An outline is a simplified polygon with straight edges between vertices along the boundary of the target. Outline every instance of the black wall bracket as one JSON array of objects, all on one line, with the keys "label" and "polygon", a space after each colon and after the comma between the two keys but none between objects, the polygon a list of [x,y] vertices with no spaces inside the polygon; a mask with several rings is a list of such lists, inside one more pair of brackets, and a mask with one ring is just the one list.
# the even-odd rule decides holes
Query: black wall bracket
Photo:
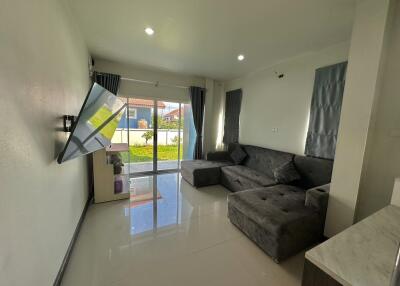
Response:
[{"label": "black wall bracket", "polygon": [[63,128],[64,132],[71,132],[74,125],[75,125],[77,117],[72,115],[64,115],[63,118]]}]

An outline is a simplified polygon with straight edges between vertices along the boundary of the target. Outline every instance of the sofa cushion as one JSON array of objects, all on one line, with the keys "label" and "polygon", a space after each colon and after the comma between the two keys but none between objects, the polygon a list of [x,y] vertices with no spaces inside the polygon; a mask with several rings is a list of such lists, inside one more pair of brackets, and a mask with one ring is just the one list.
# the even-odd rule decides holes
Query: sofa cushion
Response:
[{"label": "sofa cushion", "polygon": [[234,150],[230,153],[230,156],[233,161],[236,165],[240,164],[247,156],[247,155],[240,146],[241,145],[237,145]]},{"label": "sofa cushion", "polygon": [[304,189],[308,189],[314,187],[323,185],[331,182],[331,178],[333,167],[333,161],[331,160],[317,158],[311,157],[300,156],[296,155],[293,161],[295,166],[297,170],[301,176],[301,179],[295,183],[296,186],[300,186]]},{"label": "sofa cushion", "polygon": [[255,189],[228,195],[228,200],[229,206],[235,208],[273,236],[278,237],[285,235],[301,235],[301,231],[308,231],[313,228],[320,229],[321,221],[319,214],[312,209],[305,207],[305,192],[298,187],[286,185],[277,185],[272,187]]},{"label": "sofa cushion", "polygon": [[216,161],[196,160],[189,160],[185,161],[185,160],[181,162],[181,167],[185,169],[186,170],[193,172],[200,169],[207,169],[216,167],[220,167],[232,165],[228,162]]},{"label": "sofa cushion", "polygon": [[228,151],[216,151],[212,152],[208,152],[206,156],[206,160],[211,161],[217,161],[228,162],[232,163],[232,160]]},{"label": "sofa cushion", "polygon": [[277,168],[273,171],[274,175],[276,181],[282,184],[288,184],[294,181],[301,179],[300,175],[297,171],[292,161],[290,161],[286,163]]},{"label": "sofa cushion", "polygon": [[255,146],[247,145],[242,145],[242,147],[247,154],[247,156],[241,164],[251,169],[255,170],[268,176],[272,178],[274,177],[273,170],[286,163],[292,160],[294,155],[289,153],[277,151],[265,148]]},{"label": "sofa cushion", "polygon": [[238,179],[243,179],[252,181],[255,183],[254,187],[267,186],[275,185],[276,183],[275,179],[268,176],[262,173],[242,165],[236,165],[234,166],[230,166],[222,167],[221,170],[222,173],[232,178],[233,180]]},{"label": "sofa cushion", "polygon": [[192,185],[196,187],[200,187],[210,185],[219,184],[220,180],[221,167],[226,166],[233,165],[229,162],[223,162],[200,160],[191,160],[187,161],[181,161],[181,173],[182,177]]}]

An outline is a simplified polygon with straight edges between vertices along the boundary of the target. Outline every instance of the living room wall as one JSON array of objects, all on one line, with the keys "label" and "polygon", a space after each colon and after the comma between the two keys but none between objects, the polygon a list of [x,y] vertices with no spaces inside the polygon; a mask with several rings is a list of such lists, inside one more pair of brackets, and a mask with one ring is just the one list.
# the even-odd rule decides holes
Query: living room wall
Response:
[{"label": "living room wall", "polygon": [[80,217],[88,195],[88,183],[86,158],[81,158],[59,165],[54,160],[64,144],[67,134],[59,131],[62,121],[60,117],[64,114],[78,114],[89,87],[88,62],[88,52],[84,42],[74,25],[64,1],[42,0],[33,1],[14,0],[2,2],[0,12],[0,129],[2,133],[0,137],[0,226],[0,285],[52,285],[59,269]]},{"label": "living room wall", "polygon": [[400,176],[400,98],[399,94],[400,90],[400,83],[399,79],[400,69],[400,1],[392,1],[389,14],[389,20],[386,29],[387,34],[383,59],[383,63],[380,87],[378,91],[378,95],[375,105],[367,141],[356,211],[356,220],[358,221],[372,214],[390,203],[394,184],[395,178]]},{"label": "living room wall", "polygon": [[[299,154],[303,154],[304,150],[314,81],[315,69],[340,62],[346,61],[348,56],[349,43],[345,42],[317,51],[310,52],[282,62],[274,66],[250,74],[245,77],[223,83],[225,91],[241,88],[243,89],[243,95],[240,119],[240,130],[239,141],[244,144],[251,144]],[[277,74],[284,74],[282,78],[278,78]]]},{"label": "living room wall", "polygon": [[[357,202],[361,202],[360,189],[361,177],[364,172],[363,165],[368,164],[368,153],[367,146],[374,135],[372,131],[374,118],[383,78],[384,62],[387,46],[387,34],[386,27],[391,3],[398,0],[384,0],[380,1],[370,0],[357,1],[357,3],[349,54],[349,62],[342,106],[341,117],[336,148],[335,162],[333,170],[329,201],[325,226],[325,236],[330,237],[342,231],[352,225],[355,221]],[[363,198],[370,201],[369,206],[374,205],[372,201],[376,199],[380,192],[379,188]],[[382,158],[383,162],[379,162],[379,167],[391,174],[394,170],[387,169],[390,165],[384,162],[391,157]],[[387,193],[378,199],[381,205]],[[395,58],[387,60],[395,61]],[[389,148],[390,144],[384,147]]]}]

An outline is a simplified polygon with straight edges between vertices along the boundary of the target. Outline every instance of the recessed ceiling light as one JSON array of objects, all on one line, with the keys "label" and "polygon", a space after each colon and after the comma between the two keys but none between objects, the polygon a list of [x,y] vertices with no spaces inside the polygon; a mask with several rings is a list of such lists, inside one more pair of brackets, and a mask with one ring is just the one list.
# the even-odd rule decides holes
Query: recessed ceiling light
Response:
[{"label": "recessed ceiling light", "polygon": [[245,57],[243,57],[245,56],[241,54],[240,55],[239,54],[237,58],[239,61],[243,61]]},{"label": "recessed ceiling light", "polygon": [[152,28],[148,27],[145,29],[146,34],[151,36],[152,35],[154,34],[154,30]]}]

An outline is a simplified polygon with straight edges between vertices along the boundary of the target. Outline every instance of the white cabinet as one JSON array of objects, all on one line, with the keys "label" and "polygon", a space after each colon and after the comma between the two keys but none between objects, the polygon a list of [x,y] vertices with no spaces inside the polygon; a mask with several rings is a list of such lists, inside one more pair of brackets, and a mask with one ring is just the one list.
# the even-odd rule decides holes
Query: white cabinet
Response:
[{"label": "white cabinet", "polygon": [[128,153],[128,144],[125,144],[114,144],[107,148],[97,151],[93,155],[94,188],[94,202],[98,203],[129,198],[129,172],[123,164],[122,155],[124,152]]}]

